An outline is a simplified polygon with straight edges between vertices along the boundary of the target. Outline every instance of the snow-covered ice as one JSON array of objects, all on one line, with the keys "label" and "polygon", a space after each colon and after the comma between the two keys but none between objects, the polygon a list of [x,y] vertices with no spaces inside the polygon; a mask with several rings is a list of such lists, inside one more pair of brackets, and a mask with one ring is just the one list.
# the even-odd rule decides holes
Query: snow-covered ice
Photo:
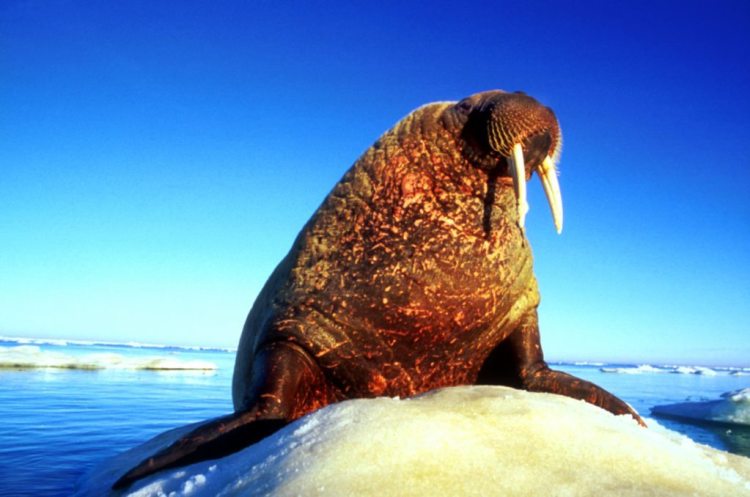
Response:
[{"label": "snow-covered ice", "polygon": [[[646,496],[750,496],[750,460],[698,444],[647,419],[650,429],[641,428],[628,416],[617,417],[584,402],[550,394],[532,393],[501,387],[476,386],[441,389],[410,400],[385,398],[345,401],[310,414],[254,446],[218,460],[204,462],[176,470],[168,470],[138,482],[125,492],[111,494],[137,497],[164,496],[336,496],[507,495],[598,496],[605,495]],[[106,496],[112,482],[137,462],[191,428],[185,427],[166,433],[97,467],[81,482],[77,497]]]}]

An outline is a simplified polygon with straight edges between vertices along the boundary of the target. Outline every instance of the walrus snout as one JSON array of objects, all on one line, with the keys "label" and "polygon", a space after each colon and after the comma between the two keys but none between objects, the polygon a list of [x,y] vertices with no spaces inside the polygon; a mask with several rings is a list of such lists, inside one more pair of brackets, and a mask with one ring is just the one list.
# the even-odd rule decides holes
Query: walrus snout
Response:
[{"label": "walrus snout", "polygon": [[[560,130],[556,117],[551,109],[542,105],[535,99],[524,94],[512,93],[496,93],[486,100],[480,108],[485,115],[487,130],[488,144],[492,150],[506,157],[511,157],[514,144],[531,145],[533,140],[534,148],[546,144],[546,155],[554,155],[559,142]],[[543,142],[537,139],[544,137]],[[528,148],[524,147],[525,153]]]},{"label": "walrus snout", "polygon": [[562,200],[557,175],[556,164],[560,154],[561,142],[561,134],[560,127],[553,111],[533,98],[521,93],[488,92],[485,97],[478,100],[476,108],[480,122],[483,121],[488,145],[492,152],[500,155],[507,165],[507,173],[513,180],[514,188],[518,202],[519,224],[523,228],[528,207],[525,184],[535,170],[540,177],[552,214],[557,233],[562,232],[563,216]]}]

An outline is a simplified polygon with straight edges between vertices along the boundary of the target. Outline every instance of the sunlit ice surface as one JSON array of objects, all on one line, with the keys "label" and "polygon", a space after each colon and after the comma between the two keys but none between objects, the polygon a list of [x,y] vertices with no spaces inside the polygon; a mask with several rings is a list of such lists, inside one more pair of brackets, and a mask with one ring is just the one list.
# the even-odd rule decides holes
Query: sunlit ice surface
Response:
[{"label": "sunlit ice surface", "polygon": [[[603,492],[613,495],[705,496],[750,495],[750,459],[709,448],[661,427],[655,420],[647,420],[651,428],[643,429],[627,416],[616,416],[581,401],[550,394],[524,392],[502,387],[475,386],[444,389],[409,400],[386,398],[346,401],[326,408],[301,419],[267,439],[232,456],[165,471],[133,484],[125,495],[144,497],[162,495],[189,496],[394,495],[556,495],[599,496]],[[167,433],[100,466],[83,480],[77,497],[106,495],[112,482],[128,468],[186,431],[184,427]]]}]

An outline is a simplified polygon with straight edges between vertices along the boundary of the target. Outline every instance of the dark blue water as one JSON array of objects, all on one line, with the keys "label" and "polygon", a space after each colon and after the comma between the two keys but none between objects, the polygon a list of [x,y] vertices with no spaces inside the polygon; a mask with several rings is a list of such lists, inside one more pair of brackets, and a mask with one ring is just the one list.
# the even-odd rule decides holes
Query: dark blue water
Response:
[{"label": "dark blue water", "polygon": [[121,355],[161,356],[171,359],[200,359],[214,363],[220,368],[215,371],[165,371],[116,369],[90,370],[60,369],[0,369],[0,496],[66,496],[71,494],[77,480],[96,463],[136,445],[169,428],[223,414],[232,411],[230,386],[234,354],[226,352],[199,352],[138,349],[124,349],[120,347],[59,347],[41,346],[43,350],[62,350],[74,356],[103,352]]},{"label": "dark blue water", "polygon": [[[9,361],[6,352],[19,344],[0,341],[0,497],[66,496],[71,494],[78,479],[95,465],[168,429],[231,412],[231,379],[234,357],[232,352],[210,350],[204,351],[169,348],[158,349],[88,344],[45,344],[27,345]],[[604,374],[595,366],[556,365],[556,367],[601,385],[630,403],[647,417],[651,406],[688,400],[715,399],[722,393],[750,386],[750,376],[674,374]],[[661,424],[681,432],[702,443],[750,456],[750,439],[746,431],[719,426],[687,424],[671,420],[658,420]],[[195,361],[217,365],[214,371],[172,371],[141,369],[147,365],[195,366]],[[20,356],[42,364],[52,359],[59,367],[11,367]]]}]

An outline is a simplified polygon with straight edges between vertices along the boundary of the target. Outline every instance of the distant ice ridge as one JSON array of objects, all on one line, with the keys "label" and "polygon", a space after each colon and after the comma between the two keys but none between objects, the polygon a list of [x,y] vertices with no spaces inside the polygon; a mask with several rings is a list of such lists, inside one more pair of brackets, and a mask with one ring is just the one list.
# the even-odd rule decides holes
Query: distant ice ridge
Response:
[{"label": "distant ice ridge", "polygon": [[600,371],[606,373],[631,374],[659,374],[663,373],[684,374],[691,374],[709,376],[714,376],[722,374],[741,376],[750,375],[750,368],[717,367],[712,368],[701,366],[691,366],[669,365],[656,366],[648,364],[644,364],[636,366],[600,367]]},{"label": "distant ice ridge", "polygon": [[750,387],[744,389],[723,393],[720,400],[716,400],[700,402],[689,402],[657,406],[651,409],[653,414],[667,417],[671,417],[696,421],[703,421],[745,425],[750,426]]},{"label": "distant ice ridge", "polygon": [[201,360],[184,360],[172,357],[155,356],[139,357],[126,357],[122,355],[113,353],[95,353],[75,356],[61,352],[46,350],[37,345],[22,345],[10,347],[0,346],[0,369],[41,369],[45,368],[91,370],[113,369],[166,371],[189,370],[212,371],[217,369],[216,365],[210,362]]},{"label": "distant ice ridge", "polygon": [[136,463],[177,438],[190,427],[170,431],[101,465],[82,480],[75,497],[111,496],[150,497],[164,496],[181,497],[328,496],[397,497],[450,495],[515,496],[537,495],[599,497],[603,494],[622,496],[750,496],[750,459],[702,446],[649,420],[649,429],[640,428],[629,416],[616,416],[586,403],[558,395],[528,392],[501,387],[476,386],[441,389],[412,399],[377,398],[346,401],[318,410],[253,446],[223,458],[161,472],[137,482],[123,492],[110,493],[111,483]]},{"label": "distant ice ridge", "polygon": [[20,345],[48,345],[64,347],[70,345],[93,346],[101,346],[156,349],[170,349],[200,351],[236,352],[236,347],[187,346],[146,343],[132,341],[124,342],[63,339],[43,338],[15,337],[0,336],[0,342],[13,343]]},{"label": "distant ice ridge", "polygon": [[653,373],[665,373],[669,371],[646,364],[645,365],[621,367],[604,367],[600,368],[600,371],[606,373],[634,374]]}]

